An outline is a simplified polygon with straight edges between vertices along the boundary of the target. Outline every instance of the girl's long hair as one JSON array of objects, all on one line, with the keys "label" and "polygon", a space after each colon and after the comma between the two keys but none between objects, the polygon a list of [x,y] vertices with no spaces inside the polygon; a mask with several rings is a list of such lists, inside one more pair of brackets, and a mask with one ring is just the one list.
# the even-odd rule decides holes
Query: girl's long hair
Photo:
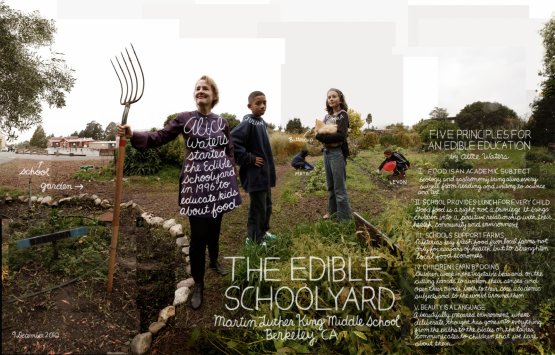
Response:
[{"label": "girl's long hair", "polygon": [[[338,89],[334,88],[330,88],[327,92],[333,91],[337,93],[340,99],[340,108],[343,110],[348,111],[348,106],[345,99],[344,94]],[[326,98],[326,110],[331,116],[333,113],[333,108],[332,108],[328,105],[327,96]]]}]

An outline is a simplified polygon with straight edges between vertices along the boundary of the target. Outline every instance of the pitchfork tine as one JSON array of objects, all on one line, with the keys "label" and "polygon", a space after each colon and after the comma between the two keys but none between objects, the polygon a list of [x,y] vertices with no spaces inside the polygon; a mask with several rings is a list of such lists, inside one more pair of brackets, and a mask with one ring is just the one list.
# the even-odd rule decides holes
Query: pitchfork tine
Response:
[{"label": "pitchfork tine", "polygon": [[134,93],[132,89],[132,91],[130,97],[130,101],[134,103],[137,97],[139,88],[139,84],[136,71],[134,65],[133,66],[133,61],[126,47],[126,52],[129,59],[130,65],[133,71],[133,73],[135,77],[135,84],[136,82]]},{"label": "pitchfork tine", "polygon": [[[130,76],[131,86],[131,90],[128,102],[134,102],[134,98],[136,97],[136,93],[138,90],[138,84],[136,72],[131,58],[127,49],[126,47],[125,50],[129,59],[130,66],[132,70],[135,77],[135,81],[133,82],[131,74],[131,72],[129,72]],[[134,89],[133,83],[137,83],[136,84]]]},{"label": "pitchfork tine", "polygon": [[[121,73],[124,79],[126,85],[125,86],[125,96],[122,88],[120,99],[120,103],[121,105],[125,105],[128,91],[128,83],[127,78],[124,71],[118,58],[117,57],[115,58],[121,71]],[[119,76],[118,74],[118,78],[119,80]],[[120,81],[121,83],[121,78]]]},{"label": "pitchfork tine", "polygon": [[[132,66],[135,73],[135,78],[137,82],[137,88],[135,98],[133,99],[133,103],[138,101],[141,99],[144,92],[144,75],[140,62],[132,44],[130,44],[132,49],[140,71],[142,80],[141,83],[141,92],[139,96],[137,98],[136,94],[137,96],[139,89],[139,83],[133,64]],[[129,52],[128,55],[129,57]],[[132,60],[131,63],[132,65]]]},{"label": "pitchfork tine", "polygon": [[[127,60],[124,54],[120,52],[124,65],[122,66],[117,55],[115,58],[120,70],[119,72],[111,59],[111,63],[120,83],[120,88],[121,92],[120,99],[120,104],[125,105],[129,105],[138,101],[142,98],[144,91],[144,73],[140,62],[132,44],[131,45],[132,50],[141,75],[141,80],[139,80],[137,72],[130,53],[126,47]],[[125,91],[123,87],[123,82],[125,82]],[[121,76],[123,76],[123,80],[122,82]]]},{"label": "pitchfork tine", "polygon": [[120,103],[122,102],[123,94],[123,85],[119,74],[112,60],[110,60],[110,61],[115,72],[117,76],[120,83]]},{"label": "pitchfork tine", "polygon": [[133,94],[133,82],[131,72],[123,54],[124,53],[121,53],[122,59],[129,75],[130,88],[129,93],[126,89],[125,105],[132,103],[131,100],[131,98]]}]

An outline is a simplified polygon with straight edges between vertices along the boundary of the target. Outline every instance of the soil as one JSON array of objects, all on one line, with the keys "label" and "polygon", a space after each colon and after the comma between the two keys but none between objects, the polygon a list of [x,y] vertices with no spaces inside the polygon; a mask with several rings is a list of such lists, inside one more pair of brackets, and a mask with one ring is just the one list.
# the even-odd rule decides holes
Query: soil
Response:
[{"label": "soil", "polygon": [[[30,262],[17,271],[9,271],[7,282],[3,280],[2,295],[2,354],[41,353],[95,353],[113,351],[128,351],[128,341],[138,332],[140,315],[136,299],[137,288],[136,268],[127,266],[122,260],[134,258],[136,253],[135,239],[132,234],[122,234],[119,243],[119,263],[114,278],[114,286],[111,294],[106,291],[106,283],[98,278],[88,274],[69,279],[57,273],[50,272],[38,263]],[[12,233],[31,227],[36,221],[48,216],[50,207],[36,207],[30,212],[27,205],[19,203],[13,203],[4,211],[18,218],[12,220],[18,221],[8,226],[3,224],[2,245],[6,246]],[[74,214],[85,216],[97,216],[102,212],[90,206],[79,209],[75,206],[58,209],[59,215]],[[131,221],[134,217],[127,212],[122,214],[122,221]]]},{"label": "soil", "polygon": [[[118,267],[114,280],[114,291],[108,295],[105,283],[84,278],[66,286],[25,299],[16,299],[25,292],[18,285],[29,283],[36,284],[35,289],[39,290],[50,284],[57,285],[66,280],[54,279],[45,271],[31,264],[15,274],[18,279],[10,279],[2,288],[3,311],[2,322],[2,353],[105,353],[111,351],[128,351],[130,341],[136,333],[146,331],[150,323],[156,320],[158,311],[172,302],[176,283],[187,277],[184,270],[183,256],[179,252],[175,253],[175,241],[168,236],[167,242],[152,238],[148,227],[136,227],[137,215],[123,214],[118,247]],[[189,339],[192,329],[213,328],[214,313],[229,316],[223,306],[225,288],[229,286],[230,276],[221,277],[211,270],[207,270],[203,306],[195,312],[188,306],[177,306],[176,315],[154,339],[151,354],[175,354],[178,348],[180,353],[196,353]],[[80,181],[72,177],[81,165],[106,166],[110,160],[98,161],[49,161],[50,180],[33,176],[33,194],[48,195],[55,197],[73,196],[78,193],[96,194],[101,198],[113,201],[114,182]],[[132,200],[145,210],[165,219],[175,218],[183,225],[185,234],[188,234],[188,221],[177,214],[177,184],[147,187],[124,184],[122,202]],[[294,227],[296,221],[310,222],[320,219],[326,212],[326,197],[302,196],[293,206],[275,203],[271,231],[278,235]],[[222,257],[242,254],[246,231],[248,196],[242,191],[243,205],[235,211],[224,216],[220,244],[220,253],[223,265],[230,268],[230,263]],[[36,161],[16,159],[0,166],[0,186],[26,191],[29,187],[29,178],[25,176],[14,179],[15,172],[37,165]],[[352,194],[350,198],[353,210],[373,215],[383,212],[383,207],[369,199],[367,194]],[[13,202],[9,204],[0,204],[0,215],[5,220],[17,220],[29,210],[26,204]],[[40,192],[34,181],[64,183],[76,186],[82,183],[85,187],[81,191],[68,190]],[[277,202],[284,188],[284,177],[292,172],[289,165],[277,165],[278,186],[271,191]],[[380,192],[381,198],[393,197],[395,191],[385,188]],[[47,207],[37,208],[35,219],[39,214],[47,215]],[[48,338],[28,338],[29,335],[48,333]],[[294,182],[302,186],[306,177],[300,176]],[[7,242],[9,235],[2,233],[3,246]],[[400,199],[410,199],[411,193]]]}]

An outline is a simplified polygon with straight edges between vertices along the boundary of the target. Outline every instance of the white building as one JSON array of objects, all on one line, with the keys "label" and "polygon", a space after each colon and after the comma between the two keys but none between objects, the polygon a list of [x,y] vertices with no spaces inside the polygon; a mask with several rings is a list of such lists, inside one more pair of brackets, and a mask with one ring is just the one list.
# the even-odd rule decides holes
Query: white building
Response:
[{"label": "white building", "polygon": [[116,141],[95,141],[91,138],[65,137],[53,137],[48,140],[48,149],[47,147],[48,154],[59,155],[93,156],[113,155],[116,145]]}]

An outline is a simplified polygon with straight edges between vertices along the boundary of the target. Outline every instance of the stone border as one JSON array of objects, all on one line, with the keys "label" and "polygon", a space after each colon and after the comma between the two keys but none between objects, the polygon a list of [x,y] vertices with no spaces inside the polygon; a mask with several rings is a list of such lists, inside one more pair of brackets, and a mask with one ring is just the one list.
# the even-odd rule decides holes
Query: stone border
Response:
[{"label": "stone border", "polygon": [[[191,289],[194,285],[194,279],[191,277],[187,279],[182,280],[177,284],[173,304],[166,307],[159,312],[158,320],[150,324],[147,332],[137,334],[132,340],[130,344],[130,352],[135,355],[142,355],[147,353],[150,349],[154,337],[161,329],[165,327],[168,320],[175,315],[175,307],[182,304],[186,303],[191,293]],[[155,228],[162,228],[168,232],[172,237],[176,238],[176,245],[185,256],[186,273],[190,275],[189,243],[188,237],[184,235],[182,225],[176,223],[174,218],[166,220],[162,217],[154,216],[150,213],[146,212],[142,207],[131,200],[120,204],[121,209],[131,208],[138,212],[148,225]],[[56,200],[49,196],[33,196],[29,197],[24,195],[16,196],[11,197],[8,193],[0,199],[0,204],[10,204],[14,202],[25,203],[37,204],[52,207],[57,207],[75,200],[86,201],[92,201],[95,205],[105,209],[112,207],[112,203],[107,199],[102,199],[95,194],[89,196],[86,192],[75,197],[67,197]],[[113,352],[109,352],[106,354],[117,355],[122,355],[127,353]]]}]

